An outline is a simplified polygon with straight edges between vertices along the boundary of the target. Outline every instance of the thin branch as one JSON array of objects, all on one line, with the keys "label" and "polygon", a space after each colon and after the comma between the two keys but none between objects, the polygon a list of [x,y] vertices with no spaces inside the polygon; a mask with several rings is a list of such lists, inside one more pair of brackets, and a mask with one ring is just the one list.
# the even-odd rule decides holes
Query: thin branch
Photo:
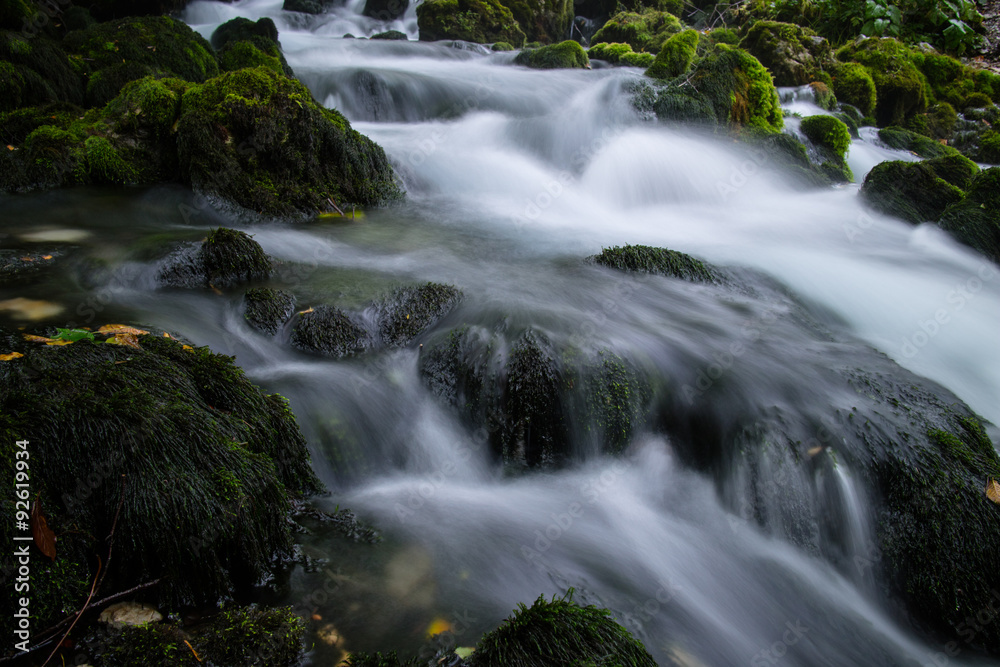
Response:
[{"label": "thin branch", "polygon": [[76,623],[86,610],[96,590],[98,582],[98,578],[101,573],[101,562],[98,556],[98,569],[88,597],[84,605],[77,614],[71,625],[66,631],[51,652],[47,659],[43,662],[41,667],[45,667],[51,660],[58,651],[63,642],[72,630]]}]

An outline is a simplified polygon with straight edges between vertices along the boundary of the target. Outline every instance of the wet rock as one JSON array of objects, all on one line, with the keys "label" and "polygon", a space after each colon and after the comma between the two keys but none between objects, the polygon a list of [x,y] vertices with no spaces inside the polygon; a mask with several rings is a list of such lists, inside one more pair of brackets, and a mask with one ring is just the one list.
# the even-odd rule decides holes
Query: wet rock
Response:
[{"label": "wet rock", "polygon": [[143,603],[131,602],[119,602],[104,609],[98,618],[99,622],[108,624],[119,629],[125,626],[133,626],[162,621],[164,616],[154,607]]},{"label": "wet rock", "polygon": [[794,24],[771,21],[756,21],[748,32],[742,46],[759,60],[772,73],[776,86],[800,86],[818,81],[830,82],[830,76],[825,70],[834,61],[833,52],[825,38],[821,37],[811,30]]},{"label": "wet rock", "polygon": [[168,257],[157,276],[159,282],[164,286],[189,288],[210,286],[222,287],[266,279],[272,274],[272,263],[259,244],[246,233],[225,228],[217,228],[199,245],[185,247]]},{"label": "wet rock", "polygon": [[853,175],[846,161],[846,156],[851,144],[851,134],[846,124],[833,116],[817,115],[803,119],[800,127],[802,131],[820,154],[820,168],[830,177],[831,181],[836,183],[849,182],[853,180]]},{"label": "wet rock", "polygon": [[370,39],[375,40],[386,40],[405,41],[409,39],[406,34],[397,30],[392,30],[372,35]]},{"label": "wet rock", "polygon": [[966,195],[961,201],[951,205],[943,213],[938,224],[962,243],[978,251],[1000,265],[1000,193],[1000,168],[994,167],[981,171],[970,178]]},{"label": "wet rock", "polygon": [[326,0],[284,0],[282,10],[317,15],[325,13],[334,2]]},{"label": "wet rock", "polygon": [[397,19],[404,15],[409,5],[409,0],[367,0],[362,13],[366,16],[382,21],[392,21]]},{"label": "wet rock", "polygon": [[720,273],[699,260],[680,252],[667,249],[638,245],[627,245],[619,247],[606,248],[600,254],[590,257],[589,260],[607,267],[621,270],[648,273],[669,276],[693,282],[718,282],[721,277]]},{"label": "wet rock", "polygon": [[32,281],[42,275],[58,261],[65,251],[55,249],[36,251],[5,249],[0,249],[0,285],[19,284]]},{"label": "wet rock", "polygon": [[256,288],[247,291],[244,297],[244,317],[252,327],[264,333],[272,336],[276,335],[282,326],[294,313],[295,297],[289,293],[269,288]]},{"label": "wet rock", "polygon": [[914,224],[936,221],[949,206],[960,201],[963,196],[962,191],[936,175],[933,169],[925,164],[896,161],[888,161],[876,165],[865,178],[860,191],[861,196],[872,208],[888,215],[900,218]]},{"label": "wet rock", "polygon": [[669,12],[648,9],[641,11],[626,11],[615,14],[596,32],[591,40],[592,45],[603,43],[627,43],[636,52],[658,53],[664,42],[671,36],[681,31],[683,27],[678,18]]},{"label": "wet rock", "polygon": [[372,338],[367,330],[343,311],[333,306],[321,305],[299,316],[292,331],[291,338],[291,345],[300,350],[319,353],[328,356],[339,358],[363,352],[371,348],[373,344]]},{"label": "wet rock", "polygon": [[524,45],[526,38],[510,10],[498,0],[426,0],[417,7],[419,34],[420,41],[459,40],[485,44],[497,42],[507,42],[519,48]]},{"label": "wet rock", "polygon": [[535,49],[525,49],[515,57],[514,63],[536,69],[577,68],[590,68],[588,55],[577,41],[568,40],[555,45],[545,46]]},{"label": "wet rock", "polygon": [[399,288],[384,299],[376,306],[379,336],[384,345],[392,347],[402,346],[410,342],[452,310],[461,297],[461,292],[453,286],[433,283],[428,283],[420,286]]}]

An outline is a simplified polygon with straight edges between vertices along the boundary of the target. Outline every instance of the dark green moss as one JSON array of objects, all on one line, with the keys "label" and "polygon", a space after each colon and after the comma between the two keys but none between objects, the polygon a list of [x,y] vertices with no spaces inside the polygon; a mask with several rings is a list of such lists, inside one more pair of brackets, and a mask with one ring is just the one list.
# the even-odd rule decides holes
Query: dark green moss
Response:
[{"label": "dark green moss", "polygon": [[936,140],[945,140],[952,139],[958,118],[957,112],[948,102],[937,102],[929,107],[926,113],[914,115],[907,124],[907,128]]},{"label": "dark green moss", "polygon": [[825,71],[833,61],[833,53],[827,41],[810,29],[789,23],[765,20],[754,22],[740,45],[755,56],[771,73],[777,86],[800,86],[816,81],[828,80],[829,76]]},{"label": "dark green moss", "polygon": [[1000,168],[993,167],[975,174],[971,179],[964,199],[945,210],[939,221],[939,225],[962,243],[978,251],[995,262],[1000,263]]},{"label": "dark green moss", "polygon": [[326,305],[314,307],[312,312],[302,314],[296,322],[291,335],[291,345],[300,350],[314,352],[337,358],[359,353],[368,349],[373,345],[368,332],[338,308]]},{"label": "dark green moss", "polygon": [[281,327],[294,314],[295,298],[289,293],[269,288],[255,288],[247,291],[244,296],[244,318],[256,329],[272,336],[277,334]]},{"label": "dark green moss", "polygon": [[4,93],[0,100],[0,111],[55,102],[63,102],[79,105],[84,102],[84,81],[80,71],[80,63],[68,55],[61,44],[50,38],[40,35],[29,39],[22,34],[0,32],[0,92]]},{"label": "dark green moss", "polygon": [[704,59],[696,64],[693,74],[689,77],[691,85],[707,98],[720,122],[727,122],[733,129],[767,133],[780,131],[783,126],[783,117],[777,93],[769,73],[754,57],[742,49],[722,44],[715,46]]},{"label": "dark green moss", "polygon": [[575,13],[575,4],[573,0],[499,0],[502,4],[510,10],[517,23],[524,32],[527,41],[545,44],[557,42],[566,38],[570,33],[570,29]]},{"label": "dark green moss", "polygon": [[627,245],[620,247],[605,248],[599,255],[591,257],[590,260],[614,269],[664,275],[694,282],[716,282],[720,279],[717,273],[702,262],[682,253],[667,249],[638,245]]},{"label": "dark green moss", "polygon": [[591,39],[593,45],[604,43],[628,43],[635,52],[657,53],[668,38],[682,30],[682,26],[677,17],[669,13],[652,9],[646,9],[640,13],[627,11],[616,14],[603,25]]},{"label": "dark green moss", "polygon": [[491,46],[491,50],[497,52],[506,52],[515,50],[514,46],[506,42],[501,41],[495,43]]},{"label": "dark green moss", "polygon": [[164,623],[149,623],[136,626],[126,626],[102,647],[101,664],[107,667],[130,667],[140,664],[150,667],[194,667],[202,663],[184,641],[192,641],[191,637],[177,626]]},{"label": "dark green moss", "polygon": [[510,10],[497,0],[427,0],[416,7],[420,41],[461,40],[479,43],[507,42],[519,48],[525,44],[526,37]]},{"label": "dark green moss", "polygon": [[687,73],[695,59],[699,38],[699,33],[693,29],[688,29],[674,35],[667,39],[652,64],[646,72],[648,76],[659,79],[670,80]]},{"label": "dark green moss", "polygon": [[225,665],[290,667],[300,664],[304,651],[303,638],[306,623],[289,608],[262,608],[252,606],[223,611],[214,618],[209,628],[200,638],[201,643],[206,646],[206,653],[216,664]]},{"label": "dark green moss", "polygon": [[602,351],[597,362],[585,369],[587,410],[597,434],[602,451],[616,454],[622,452],[632,440],[633,435],[641,426],[649,406],[652,391],[648,382],[630,363],[608,351]]},{"label": "dark green moss", "polygon": [[105,137],[92,136],[85,139],[85,147],[89,171],[92,182],[123,185],[137,182],[139,174],[135,167],[123,158]]},{"label": "dark green moss", "polygon": [[453,309],[461,297],[461,292],[452,286],[434,283],[427,283],[417,287],[405,287],[395,290],[377,305],[378,332],[383,344],[392,347],[405,345],[411,341]]},{"label": "dark green moss", "polygon": [[879,130],[878,136],[880,140],[891,148],[910,151],[922,157],[927,158],[943,157],[949,155],[953,155],[959,153],[955,149],[944,145],[931,139],[900,127],[889,127]]},{"label": "dark green moss", "polygon": [[370,39],[377,40],[405,41],[409,39],[406,34],[397,30],[391,30],[389,31],[373,34]]},{"label": "dark green moss", "polygon": [[872,208],[914,224],[937,220],[947,207],[961,200],[963,196],[962,191],[937,176],[932,168],[922,163],[891,161],[877,164],[866,177],[860,191],[861,195]]},{"label": "dark green moss", "polygon": [[[275,557],[290,555],[291,541],[285,514],[290,493],[311,493],[320,487],[310,468],[305,442],[283,398],[263,395],[227,357],[215,355],[205,348],[185,349],[173,340],[156,335],[140,336],[141,349],[83,340],[63,347],[24,344],[24,357],[0,366],[0,433],[6,438],[32,441],[33,487],[40,495],[50,524],[59,531],[71,530],[86,543],[86,555],[76,560],[88,573],[69,569],[61,579],[81,583],[95,573],[86,565],[101,556],[107,578],[101,592],[108,594],[160,578],[160,584],[148,593],[166,604],[211,602],[271,575]],[[243,490],[238,502],[226,502],[215,471],[227,470]],[[107,538],[116,519],[114,558],[107,560]]]},{"label": "dark green moss", "polygon": [[210,42],[213,48],[220,50],[230,43],[252,40],[257,36],[278,45],[278,31],[272,19],[268,18],[263,18],[255,22],[242,17],[238,17],[222,24],[212,33]]},{"label": "dark green moss", "polygon": [[640,642],[631,636],[626,629],[614,621],[608,611],[594,606],[579,606],[572,602],[572,591],[564,598],[554,597],[550,602],[540,596],[531,607],[520,605],[518,610],[499,627],[482,638],[471,658],[472,667],[536,667],[540,665],[586,665],[590,664],[617,665],[624,667],[655,667],[656,663]]},{"label": "dark green moss", "polygon": [[[875,85],[877,92],[876,119],[879,126],[902,124],[913,114],[922,112],[928,106],[929,86],[926,79],[914,63],[911,50],[900,42],[891,38],[868,38],[843,47],[836,54],[841,61],[855,61],[865,66]],[[838,91],[838,98],[850,101],[849,97],[842,97]]]},{"label": "dark green moss", "polygon": [[546,46],[536,49],[527,49],[518,54],[514,60],[515,64],[537,69],[575,68],[589,68],[590,64],[587,54],[579,43],[571,40],[567,40],[558,44]]},{"label": "dark green moss", "polygon": [[937,177],[942,179],[960,189],[965,190],[969,188],[973,178],[980,170],[974,162],[962,155],[956,154],[926,160],[924,164],[932,169]]}]

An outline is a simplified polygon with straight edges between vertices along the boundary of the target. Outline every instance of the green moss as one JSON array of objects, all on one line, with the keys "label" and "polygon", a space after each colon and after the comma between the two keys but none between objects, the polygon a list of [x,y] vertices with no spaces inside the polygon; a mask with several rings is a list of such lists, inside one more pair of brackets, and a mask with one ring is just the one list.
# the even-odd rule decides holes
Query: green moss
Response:
[{"label": "green moss", "polygon": [[675,16],[666,12],[649,9],[640,12],[620,12],[607,21],[594,35],[591,40],[592,45],[603,43],[628,43],[635,52],[644,52],[657,53],[665,41],[672,35],[681,31],[683,26]]},{"label": "green moss", "polygon": [[107,138],[96,136],[86,138],[85,147],[90,177],[93,182],[123,185],[133,183],[138,180],[138,172],[134,166],[122,158],[121,154],[112,145]]},{"label": "green moss", "polygon": [[379,335],[386,346],[401,346],[408,343],[454,308],[461,297],[461,292],[453,286],[434,283],[427,283],[421,286],[399,288],[382,300],[376,307]]},{"label": "green moss", "polygon": [[223,286],[235,283],[264,279],[270,276],[272,269],[271,260],[264,252],[260,245],[244,232],[219,227],[212,231],[202,244],[200,254],[205,270],[206,280],[216,286]]},{"label": "green moss", "polygon": [[276,335],[282,326],[294,313],[295,298],[291,294],[269,288],[255,288],[247,291],[244,297],[244,318],[256,329],[270,335]]},{"label": "green moss", "polygon": [[89,77],[86,87],[86,103],[92,107],[105,105],[119,94],[125,85],[132,81],[148,77],[156,78],[170,75],[165,71],[145,64],[132,62],[121,62],[104,68],[94,73]]},{"label": "green moss", "polygon": [[655,79],[672,79],[687,73],[694,61],[699,40],[699,33],[689,28],[668,38],[645,74]]},{"label": "green moss", "polygon": [[801,124],[801,129],[808,139],[816,145],[828,148],[841,158],[844,158],[851,144],[851,137],[848,127],[841,121],[831,116],[818,115],[804,118]]},{"label": "green moss", "polygon": [[495,52],[506,52],[515,50],[514,46],[506,42],[501,41],[495,43],[491,46],[491,50]]},{"label": "green moss", "polygon": [[278,31],[272,19],[268,18],[263,18],[255,22],[239,16],[222,24],[212,33],[210,41],[213,48],[220,51],[228,44],[243,41],[251,41],[258,37],[277,45],[278,41]]},{"label": "green moss", "polygon": [[285,71],[279,57],[269,55],[247,40],[228,44],[225,49],[219,55],[220,65],[223,71],[231,71],[246,68],[250,68],[263,66],[281,74]]},{"label": "green moss", "polygon": [[213,621],[209,629],[200,639],[206,647],[206,652],[216,664],[237,665],[265,665],[279,667],[291,667],[300,663],[304,651],[303,638],[306,623],[289,608],[266,609],[250,606],[221,612]]},{"label": "green moss", "polygon": [[620,270],[664,275],[694,282],[719,282],[719,274],[702,262],[682,253],[667,249],[638,245],[627,245],[620,247],[604,248],[601,254],[588,258],[592,261],[607,267]]},{"label": "green moss", "polygon": [[518,48],[524,45],[526,37],[510,10],[497,0],[427,0],[416,7],[420,41],[461,40],[479,43],[507,42]]},{"label": "green moss", "polygon": [[891,148],[910,151],[924,158],[931,158],[957,154],[955,149],[944,145],[929,138],[899,127],[890,127],[879,130],[878,136],[880,140]]},{"label": "green moss", "polygon": [[159,138],[166,138],[171,132],[180,115],[181,97],[190,85],[178,79],[159,79],[147,77],[126,84],[112,101],[108,103],[102,112],[105,121],[114,125],[117,132],[124,133],[148,132]]},{"label": "green moss", "polygon": [[856,107],[864,117],[874,117],[877,100],[877,90],[873,78],[865,67],[857,63],[838,63],[832,65],[832,72],[833,90],[839,100]]},{"label": "green moss", "polygon": [[975,174],[971,179],[964,199],[945,210],[938,224],[960,242],[978,251],[995,262],[1000,263],[1000,168],[992,167]]},{"label": "green moss", "polygon": [[29,41],[13,33],[0,32],[0,83],[0,90],[5,94],[0,99],[0,111],[11,110],[27,106],[56,102],[64,102],[80,105],[83,101],[83,81],[79,72],[75,70],[67,54],[58,42],[43,36],[36,36]]},{"label": "green moss", "polygon": [[0,29],[9,30],[21,30],[27,26],[32,24],[31,20],[38,11],[34,4],[28,0],[0,0]]},{"label": "green moss", "polygon": [[960,154],[954,154],[926,160],[924,164],[932,169],[937,176],[960,189],[965,190],[971,186],[973,177],[980,171],[976,163]]},{"label": "green moss", "polygon": [[878,164],[867,175],[861,188],[861,196],[876,210],[902,219],[914,224],[937,220],[948,206],[960,201],[963,195],[962,191],[936,175],[933,169],[925,164],[891,161]]},{"label": "green moss", "polygon": [[[74,525],[74,534],[87,537],[91,556],[107,557],[106,539],[117,516],[114,559],[105,563],[105,593],[121,590],[159,578],[163,581],[149,593],[167,604],[211,602],[239,587],[250,586],[271,573],[275,557],[290,553],[291,541],[284,513],[289,492],[311,492],[320,487],[310,468],[305,443],[283,399],[263,395],[231,361],[204,349],[187,350],[171,339],[150,335],[140,337],[140,348],[80,341],[64,347],[33,345],[24,349],[25,357],[0,369],[0,435],[32,440],[32,461],[39,463],[32,487],[40,493],[51,525]],[[229,470],[245,491],[238,504],[220,502],[216,470]]]},{"label": "green moss", "polygon": [[960,106],[964,109],[971,108],[984,108],[992,105],[992,101],[990,97],[983,93],[974,92],[965,97]]},{"label": "green moss", "polygon": [[368,350],[372,345],[368,332],[338,308],[326,305],[316,306],[311,312],[302,314],[297,320],[291,334],[291,345],[300,350],[319,353],[329,357],[340,358]]},{"label": "green moss", "polygon": [[590,64],[587,54],[579,43],[570,39],[554,45],[546,46],[536,49],[527,49],[518,54],[514,60],[515,64],[537,69],[575,68],[589,68]]},{"label": "green moss", "polygon": [[741,46],[752,54],[771,72],[777,86],[799,86],[828,78],[824,71],[833,62],[833,53],[827,41],[810,29],[789,23],[763,20],[755,22],[747,32],[745,39],[741,42]]},{"label": "green moss", "polygon": [[602,43],[591,46],[588,50],[588,56],[592,59],[603,60],[613,65],[640,67],[646,68],[653,64],[655,57],[648,53],[635,53],[630,45],[618,43]]},{"label": "green moss", "polygon": [[721,123],[726,122],[733,128],[767,133],[780,131],[783,125],[783,117],[777,93],[769,73],[755,58],[745,51],[725,45],[717,45],[703,60],[696,64],[694,72],[690,79],[691,85],[708,99]]},{"label": "green moss", "polygon": [[[913,114],[922,112],[928,105],[930,84],[914,63],[917,55],[899,41],[891,38],[868,38],[841,48],[836,54],[841,61],[855,61],[865,66],[875,85],[877,93],[875,116],[879,126],[902,124]],[[848,100],[838,92],[838,98]]]},{"label": "green moss", "polygon": [[135,626],[127,626],[105,646],[101,656],[101,664],[107,667],[128,667],[139,664],[147,665],[151,667],[196,667],[200,662],[189,647],[183,642],[191,638],[176,626],[162,623],[148,623]]},{"label": "green moss", "polygon": [[523,605],[499,627],[482,638],[471,658],[473,667],[513,667],[533,665],[585,665],[592,664],[619,665],[623,667],[654,667],[656,663],[640,642],[631,636],[626,629],[614,621],[608,611],[592,606],[581,607],[572,602],[572,588],[566,598],[553,598],[550,602],[540,596],[530,608]]},{"label": "green moss", "polygon": [[526,40],[532,42],[536,41],[546,44],[560,40],[570,33],[570,28],[575,14],[573,0],[499,0],[502,4],[510,10],[515,20],[526,35]]},{"label": "green moss", "polygon": [[978,158],[983,162],[994,164],[1000,164],[1000,132],[991,129],[983,132],[980,136]]},{"label": "green moss", "polygon": [[622,452],[631,441],[634,433],[641,427],[651,395],[650,385],[632,365],[609,351],[602,351],[598,362],[585,369],[587,411],[597,433],[602,450],[614,454]]}]

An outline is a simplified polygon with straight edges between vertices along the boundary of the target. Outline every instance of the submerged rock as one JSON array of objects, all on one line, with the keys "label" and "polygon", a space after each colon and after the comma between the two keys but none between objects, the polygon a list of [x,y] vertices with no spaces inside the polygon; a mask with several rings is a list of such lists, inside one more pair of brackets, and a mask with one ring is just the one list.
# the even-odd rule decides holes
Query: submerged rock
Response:
[{"label": "submerged rock", "polygon": [[460,291],[453,286],[433,283],[427,283],[420,286],[399,288],[380,301],[376,307],[377,329],[383,344],[390,347],[400,347],[410,342],[452,310],[462,296]]},{"label": "submerged rock", "polygon": [[181,249],[173,254],[159,272],[157,277],[160,283],[167,286],[189,288],[210,286],[221,287],[266,279],[271,275],[272,263],[259,244],[246,233],[225,228],[219,228],[212,231],[200,245]]}]

